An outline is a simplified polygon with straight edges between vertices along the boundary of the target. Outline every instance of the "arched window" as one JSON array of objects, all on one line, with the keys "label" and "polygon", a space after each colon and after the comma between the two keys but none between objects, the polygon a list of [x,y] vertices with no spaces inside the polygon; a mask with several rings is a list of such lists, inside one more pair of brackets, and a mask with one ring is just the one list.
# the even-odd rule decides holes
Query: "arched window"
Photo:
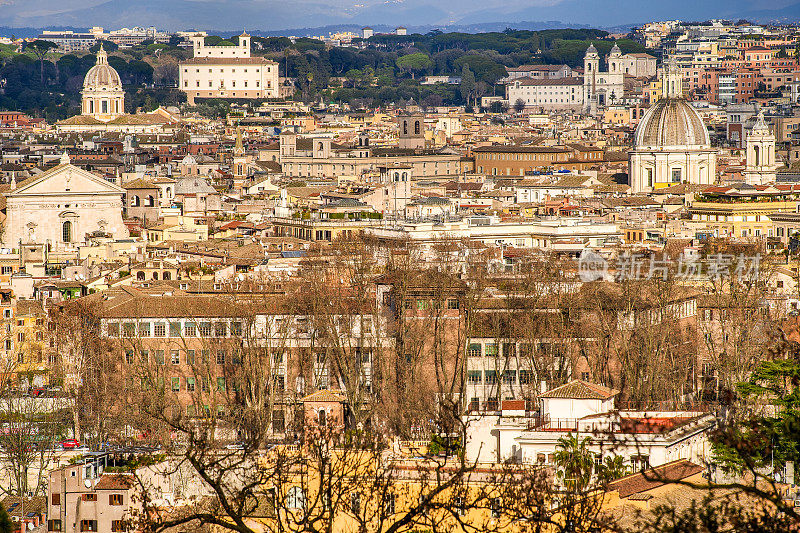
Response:
[{"label": "arched window", "polygon": [[318,151],[323,151],[323,144],[324,143],[320,142],[318,144]]},{"label": "arched window", "polygon": [[139,271],[138,273],[137,271],[137,280],[141,280],[141,281],[145,280],[145,274],[143,271]]},{"label": "arched window", "polygon": [[407,172],[403,172],[402,177],[403,178],[402,181],[407,181],[408,176]]},{"label": "arched window", "polygon": [[419,135],[420,133],[420,123],[419,121],[415,121],[414,131],[415,135]]},{"label": "arched window", "polygon": [[102,100],[101,103],[101,109],[103,114],[107,114],[108,112],[108,101],[106,100]]},{"label": "arched window", "polygon": [[62,226],[62,238],[63,242],[72,242],[72,223],[69,221],[65,221]]},{"label": "arched window", "polygon": [[408,135],[408,125],[407,121],[403,121],[403,133],[404,135]]},{"label": "arched window", "polygon": [[91,114],[95,113],[94,108],[94,100],[89,100],[89,108],[88,112]]},{"label": "arched window", "polygon": [[148,195],[147,197],[146,204],[147,207],[153,207],[154,205],[154,198],[152,195]]},{"label": "arched window", "polygon": [[325,409],[319,409],[318,414],[318,423],[321,427],[326,425],[327,414],[326,413]]},{"label": "arched window", "polygon": [[156,271],[155,270],[152,274],[153,281],[154,280],[158,280],[159,276],[158,272]]},{"label": "arched window", "polygon": [[754,158],[755,156],[754,162],[755,166],[759,166],[760,164],[760,148],[757,144],[754,147]]},{"label": "arched window", "polygon": [[168,272],[164,272],[162,275],[162,280],[171,280],[171,274]]},{"label": "arched window", "polygon": [[169,187],[166,188],[166,193],[167,197],[171,197],[172,195],[171,188]]},{"label": "arched window", "polygon": [[139,196],[135,195],[134,194],[131,198],[131,206],[134,207],[138,207],[140,204],[140,200]]}]

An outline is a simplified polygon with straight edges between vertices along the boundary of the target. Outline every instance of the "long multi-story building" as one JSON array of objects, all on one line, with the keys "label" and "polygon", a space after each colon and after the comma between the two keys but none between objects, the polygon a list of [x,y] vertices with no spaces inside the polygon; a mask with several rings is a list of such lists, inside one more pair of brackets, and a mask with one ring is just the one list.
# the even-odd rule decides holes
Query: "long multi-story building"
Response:
[{"label": "long multi-story building", "polygon": [[206,46],[202,34],[191,37],[193,45],[194,57],[179,64],[179,88],[187,94],[187,101],[192,105],[197,98],[239,98],[252,99],[277,98],[281,96],[280,85],[279,68],[276,62],[260,57],[252,57],[250,51],[250,36],[244,33],[238,37],[238,44],[231,46]]},{"label": "long multi-story building", "polygon": [[75,51],[87,50],[93,46],[97,41],[99,35],[89,32],[74,32],[70,30],[59,31],[47,30],[43,30],[38,39],[52,42],[58,45],[59,51],[67,53]]},{"label": "long multi-story building", "polygon": [[605,159],[604,151],[599,148],[588,147],[580,145],[558,146],[533,146],[500,145],[474,148],[473,153],[477,173],[491,175],[523,176],[528,173],[547,167],[557,169],[578,170],[601,164]]},{"label": "long multi-story building", "polygon": [[514,80],[506,86],[506,99],[510,105],[516,106],[517,102],[522,102],[525,108],[539,108],[543,110],[580,110],[583,106],[583,81],[579,78],[564,77],[560,78],[523,78]]},{"label": "long multi-story building", "polygon": [[293,134],[282,134],[280,138],[280,146],[279,159],[284,175],[292,177],[317,177],[360,176],[377,173],[382,168],[400,165],[408,166],[410,174],[415,179],[421,178],[454,176],[461,173],[461,155],[449,150],[421,149],[361,146],[348,146],[333,144],[330,138],[299,138]]}]

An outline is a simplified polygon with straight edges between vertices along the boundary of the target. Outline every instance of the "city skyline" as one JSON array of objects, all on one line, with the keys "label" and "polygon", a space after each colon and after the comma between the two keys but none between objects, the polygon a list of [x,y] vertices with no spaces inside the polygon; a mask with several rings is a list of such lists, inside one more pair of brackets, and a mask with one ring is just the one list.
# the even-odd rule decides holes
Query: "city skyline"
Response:
[{"label": "city skyline", "polygon": [[219,2],[204,0],[171,0],[166,2],[149,0],[133,3],[127,0],[79,0],[66,4],[50,0],[4,0],[0,5],[0,17],[8,27],[81,26],[96,25],[115,27],[130,26],[155,26],[169,30],[191,28],[233,31],[244,28],[268,31],[350,24],[426,26],[471,25],[484,23],[559,22],[565,25],[621,26],[662,19],[704,20],[715,18],[739,19],[746,18],[758,21],[778,21],[787,20],[800,14],[800,3],[789,0],[770,2],[759,0],[712,1],[703,3],[674,0],[655,5],[631,0],[535,0],[531,2],[511,2],[467,0],[463,2],[434,2],[427,0],[336,0],[332,1],[302,0],[291,5],[269,0],[226,0]]}]

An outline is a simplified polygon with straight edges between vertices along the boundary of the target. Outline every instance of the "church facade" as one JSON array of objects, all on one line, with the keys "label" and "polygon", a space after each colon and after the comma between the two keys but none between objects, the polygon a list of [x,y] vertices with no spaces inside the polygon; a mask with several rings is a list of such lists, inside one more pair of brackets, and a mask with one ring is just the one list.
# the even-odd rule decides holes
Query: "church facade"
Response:
[{"label": "church facade", "polygon": [[606,59],[607,67],[606,71],[601,70],[600,57],[594,45],[590,45],[586,52],[584,59],[583,100],[584,112],[590,114],[596,114],[600,108],[613,104],[624,97],[624,85],[623,56],[619,47],[615,44]]},{"label": "church facade", "polygon": [[103,236],[115,239],[128,238],[129,234],[122,218],[122,200],[125,190],[97,175],[70,164],[69,158],[65,155],[57,166],[22,183],[20,187],[6,193],[7,216],[4,225],[2,240],[7,247],[16,247],[22,244],[49,244],[53,250],[70,250],[85,242],[87,235]]}]

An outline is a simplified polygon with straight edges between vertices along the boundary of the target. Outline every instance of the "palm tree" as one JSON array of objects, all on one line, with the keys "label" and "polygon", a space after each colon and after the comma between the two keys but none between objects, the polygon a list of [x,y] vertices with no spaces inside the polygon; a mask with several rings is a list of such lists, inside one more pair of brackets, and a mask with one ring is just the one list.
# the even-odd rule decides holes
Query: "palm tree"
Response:
[{"label": "palm tree", "polygon": [[587,436],[580,440],[577,435],[569,434],[559,439],[554,457],[554,462],[559,468],[558,475],[562,480],[566,488],[571,491],[582,492],[589,486],[595,470],[594,455],[588,448],[592,438]]}]

